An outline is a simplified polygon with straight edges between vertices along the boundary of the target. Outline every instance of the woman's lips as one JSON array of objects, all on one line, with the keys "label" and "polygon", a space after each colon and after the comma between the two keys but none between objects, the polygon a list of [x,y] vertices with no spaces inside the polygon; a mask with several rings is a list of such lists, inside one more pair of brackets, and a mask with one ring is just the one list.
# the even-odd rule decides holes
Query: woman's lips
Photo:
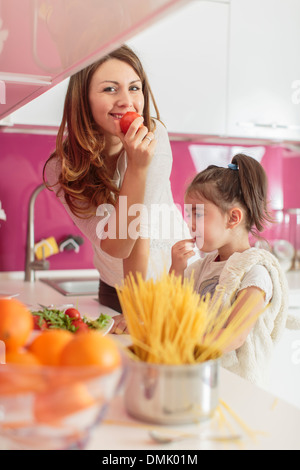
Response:
[{"label": "woman's lips", "polygon": [[125,114],[117,113],[110,113],[111,116],[116,120],[121,120],[124,115]]},{"label": "woman's lips", "polygon": [[[133,110],[131,108],[131,110],[124,112],[116,113],[118,112],[114,113],[109,113],[113,118],[117,120],[121,120],[124,115],[128,113],[126,112],[132,112]],[[135,112],[136,112],[138,111],[133,111]],[[139,114],[138,112],[137,114]]]}]

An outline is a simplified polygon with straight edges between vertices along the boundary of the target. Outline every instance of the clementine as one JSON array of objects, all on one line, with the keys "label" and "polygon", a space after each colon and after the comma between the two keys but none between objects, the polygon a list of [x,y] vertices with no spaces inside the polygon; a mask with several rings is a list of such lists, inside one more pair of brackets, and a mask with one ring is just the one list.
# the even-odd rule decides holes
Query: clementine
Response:
[{"label": "clementine", "polygon": [[44,423],[57,424],[66,417],[77,412],[94,405],[96,403],[84,383],[79,382],[63,387],[59,387],[52,389],[51,388],[44,392],[36,395],[34,406],[34,413],[36,421]]},{"label": "clementine", "polygon": [[33,318],[31,313],[23,303],[15,299],[0,299],[0,340],[4,341],[7,351],[16,350],[25,345],[34,327]]},{"label": "clementine", "polygon": [[55,366],[59,365],[61,352],[66,345],[71,341],[73,337],[72,333],[66,330],[58,329],[49,329],[41,332],[32,342],[28,347],[28,349],[31,353],[35,355],[42,365],[51,366]]},{"label": "clementine", "polygon": [[0,395],[12,395],[41,392],[47,387],[47,381],[43,374],[38,362],[34,357],[24,352],[19,353],[14,351],[7,354],[8,363],[0,367]]},{"label": "clementine", "polygon": [[100,366],[104,373],[109,372],[117,368],[121,362],[121,356],[117,346],[113,340],[106,336],[103,336],[100,332],[93,330],[85,332],[81,332],[75,335],[72,340],[68,343],[62,351],[60,361],[60,365],[65,366]]},{"label": "clementine", "polygon": [[8,351],[6,355],[6,363],[8,364],[31,365],[41,365],[41,364],[37,357],[29,351],[21,349],[22,350],[12,351]]}]

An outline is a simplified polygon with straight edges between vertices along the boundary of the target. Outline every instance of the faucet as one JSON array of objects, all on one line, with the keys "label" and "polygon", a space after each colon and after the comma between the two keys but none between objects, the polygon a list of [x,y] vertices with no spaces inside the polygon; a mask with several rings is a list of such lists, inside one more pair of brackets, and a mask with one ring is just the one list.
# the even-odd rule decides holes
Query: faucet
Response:
[{"label": "faucet", "polygon": [[34,224],[34,212],[35,202],[37,197],[42,190],[46,187],[44,183],[39,185],[32,194],[29,202],[28,213],[27,227],[26,250],[25,275],[25,282],[35,282],[35,271],[40,270],[48,270],[50,266],[49,262],[44,259],[40,261],[35,260],[35,247]]}]

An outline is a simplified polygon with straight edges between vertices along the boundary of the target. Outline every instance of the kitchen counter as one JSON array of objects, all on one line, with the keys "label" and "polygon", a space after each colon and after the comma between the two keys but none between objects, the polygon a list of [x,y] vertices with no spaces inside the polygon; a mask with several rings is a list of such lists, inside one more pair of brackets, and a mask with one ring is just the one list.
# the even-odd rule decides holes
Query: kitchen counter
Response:
[{"label": "kitchen counter", "polygon": [[[217,442],[202,440],[200,436],[176,443],[162,445],[152,442],[149,436],[149,431],[153,426],[130,418],[124,409],[122,395],[118,396],[112,403],[103,423],[96,430],[88,446],[89,450],[103,449],[108,450],[147,450],[150,454],[152,450],[164,450],[174,454],[178,450],[296,450],[300,450],[300,410],[292,406],[225,370],[221,368],[220,381],[220,400],[228,405],[243,423],[242,427],[238,425],[237,421],[231,419],[222,405],[221,409],[232,424],[232,432],[241,433],[242,437],[241,441],[232,443],[228,442]],[[196,434],[205,433],[212,435],[216,434],[216,427],[220,429],[218,434],[226,432],[226,426],[222,429],[217,412],[215,417],[210,421],[200,424],[169,427],[172,432],[177,431]],[[159,430],[159,425],[154,427]],[[164,431],[167,427],[162,427]]]},{"label": "kitchen counter", "polygon": [[0,280],[0,293],[4,293],[13,295],[18,294],[17,298],[31,308],[39,307],[39,304],[47,306],[50,305],[59,306],[67,304],[72,304],[79,309],[81,314],[93,319],[98,317],[102,313],[112,315],[110,316],[116,315],[116,312],[104,306],[100,306],[96,295],[92,296],[81,296],[73,297],[65,296],[38,279],[35,283],[25,282],[22,280],[13,280]]},{"label": "kitchen counter", "polygon": [[[176,450],[185,449],[193,450],[210,449],[300,449],[300,409],[249,383],[221,368],[220,387],[220,399],[228,405],[244,423],[243,428],[227,414],[227,417],[233,426],[235,432],[241,433],[243,437],[241,442],[217,442],[193,438],[173,444],[158,444],[151,441],[148,434],[150,427],[154,427],[130,418],[125,411],[121,393],[114,399],[102,424],[95,430],[88,445],[88,449],[119,450],[145,450],[150,453],[158,449],[175,454]],[[99,304],[95,296],[66,297],[40,281],[33,283],[25,283],[21,280],[0,280],[0,291],[12,294],[19,294],[18,299],[30,306],[55,304],[56,306],[64,304],[73,304],[79,309],[81,313],[91,318],[97,318],[101,312],[114,316],[116,312]],[[217,424],[216,418],[203,424],[173,427],[172,429],[198,433],[204,431],[214,432],[211,428]],[[130,338],[126,335],[114,337],[118,341],[125,345],[130,344]]]}]

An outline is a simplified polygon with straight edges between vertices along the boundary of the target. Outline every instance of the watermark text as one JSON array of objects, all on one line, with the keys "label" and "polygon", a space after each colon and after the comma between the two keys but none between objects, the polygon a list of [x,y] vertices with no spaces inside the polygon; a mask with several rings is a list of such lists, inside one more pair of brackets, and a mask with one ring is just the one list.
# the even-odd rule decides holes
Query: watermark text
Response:
[{"label": "watermark text", "polygon": [[300,103],[300,80],[294,80],[292,84],[292,91],[293,89],[292,96],[292,103],[296,105],[299,105]]},{"label": "watermark text", "polygon": [[0,104],[6,104],[6,85],[4,81],[0,80]]},{"label": "watermark text", "polygon": [[96,215],[100,218],[96,230],[98,238],[103,240],[108,239],[114,240],[119,239],[123,240],[128,239],[136,240],[138,238],[150,238],[153,240],[182,240],[188,238],[195,238],[199,249],[203,247],[204,221],[204,208],[203,204],[198,204],[194,206],[187,204],[184,205],[184,214],[179,204],[175,204],[169,205],[165,203],[157,204],[151,204],[149,207],[143,204],[134,204],[128,207],[127,200],[127,196],[120,196],[118,202],[118,209],[110,204],[103,204],[97,207]]},{"label": "watermark text", "polygon": [[300,365],[300,340],[294,340],[292,344],[292,348],[294,351],[291,358],[293,364],[296,365]]}]

